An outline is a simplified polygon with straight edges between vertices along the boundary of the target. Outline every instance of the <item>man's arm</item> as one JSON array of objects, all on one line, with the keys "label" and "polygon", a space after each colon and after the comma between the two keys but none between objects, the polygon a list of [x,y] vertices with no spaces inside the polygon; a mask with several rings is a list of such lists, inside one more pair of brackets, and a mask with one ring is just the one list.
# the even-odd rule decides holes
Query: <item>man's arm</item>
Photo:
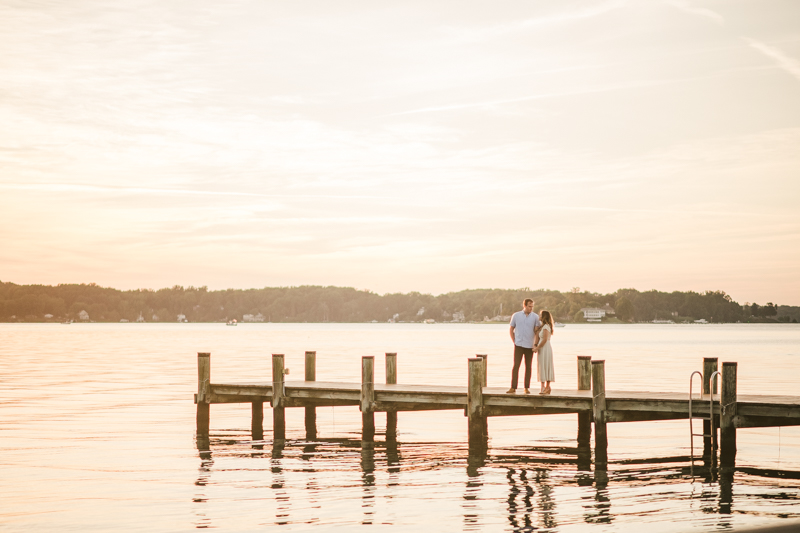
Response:
[{"label": "man's arm", "polygon": [[510,336],[513,343],[515,343],[515,326],[511,325],[513,326],[510,326]]}]

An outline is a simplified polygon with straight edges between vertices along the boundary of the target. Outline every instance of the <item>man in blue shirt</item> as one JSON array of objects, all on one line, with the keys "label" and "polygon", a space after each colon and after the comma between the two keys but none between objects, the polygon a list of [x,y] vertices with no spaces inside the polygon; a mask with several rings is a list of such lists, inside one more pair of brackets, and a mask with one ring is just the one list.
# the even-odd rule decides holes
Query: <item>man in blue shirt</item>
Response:
[{"label": "man in blue shirt", "polygon": [[530,394],[531,369],[532,365],[533,347],[537,341],[538,331],[542,324],[538,315],[532,311],[534,303],[532,299],[528,298],[523,301],[523,309],[512,316],[510,323],[510,334],[514,347],[514,364],[512,372],[511,388],[506,393],[515,395],[518,382],[518,375],[523,356],[525,361],[524,392]]}]

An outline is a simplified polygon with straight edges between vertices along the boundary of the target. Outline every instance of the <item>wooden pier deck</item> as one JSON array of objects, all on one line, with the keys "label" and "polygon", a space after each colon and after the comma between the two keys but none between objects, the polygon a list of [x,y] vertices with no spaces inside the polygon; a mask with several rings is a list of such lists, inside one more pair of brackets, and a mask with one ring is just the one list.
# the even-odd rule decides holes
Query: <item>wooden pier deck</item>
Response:
[{"label": "wooden pier deck", "polygon": [[[285,439],[285,408],[305,408],[306,439],[317,439],[316,406],[358,406],[362,413],[363,442],[374,441],[374,412],[386,412],[387,420],[386,439],[396,439],[397,413],[407,411],[440,410],[462,410],[467,418],[470,447],[485,445],[488,434],[487,419],[491,417],[574,413],[578,414],[578,436],[586,441],[594,426],[596,462],[607,462],[607,423],[684,419],[705,417],[703,424],[704,458],[717,451],[717,442],[721,441],[720,460],[731,464],[735,457],[736,428],[800,425],[800,396],[758,395],[736,395],[737,363],[725,361],[719,373],[717,358],[704,358],[701,376],[702,387],[690,397],[688,392],[650,392],[605,390],[605,361],[593,361],[587,356],[577,357],[578,390],[554,390],[550,395],[528,394],[507,394],[505,388],[486,387],[486,355],[468,359],[468,386],[444,386],[397,383],[397,354],[386,353],[386,383],[374,383],[374,357],[363,357],[361,382],[342,383],[316,380],[316,352],[306,352],[304,381],[285,381],[284,355],[273,355],[273,382],[249,382],[213,383],[210,374],[210,354],[198,353],[197,435],[208,435],[210,405],[221,403],[248,403],[252,405],[252,428],[254,440],[263,438],[263,404],[269,403],[273,412],[273,437],[276,441]],[[722,384],[720,394],[716,392],[718,382]],[[714,389],[713,408],[709,400]]]},{"label": "wooden pier deck", "polygon": [[[487,411],[487,416],[502,416],[592,412],[592,394],[590,390],[566,390],[554,389],[551,395],[525,394],[505,394],[506,389],[498,387],[483,387],[483,405]],[[689,416],[688,393],[627,391],[606,391],[606,422],[619,422],[641,420],[685,419]],[[375,384],[375,412],[466,409],[468,402],[467,387],[394,384]],[[302,381],[285,381],[284,386],[284,407],[345,405],[358,406],[361,400],[361,383]],[[734,423],[737,427],[762,427],[760,417],[784,423],[767,425],[800,425],[800,397],[775,395],[740,395],[737,399],[737,416]],[[212,383],[209,403],[251,403],[257,400],[268,404],[272,399],[272,382],[236,383]],[[693,413],[699,416],[709,416],[709,396],[696,392],[693,396]],[[715,414],[719,415],[719,405],[715,404]]]}]

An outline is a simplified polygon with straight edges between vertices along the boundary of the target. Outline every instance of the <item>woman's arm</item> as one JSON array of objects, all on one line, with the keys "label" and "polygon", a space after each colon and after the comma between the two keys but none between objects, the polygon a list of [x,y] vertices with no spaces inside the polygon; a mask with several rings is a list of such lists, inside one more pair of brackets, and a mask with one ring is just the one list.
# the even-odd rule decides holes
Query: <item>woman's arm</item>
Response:
[{"label": "woman's arm", "polygon": [[550,336],[550,331],[544,328],[540,331],[539,335],[541,340],[539,344],[537,344],[537,349],[541,349],[548,341]]}]

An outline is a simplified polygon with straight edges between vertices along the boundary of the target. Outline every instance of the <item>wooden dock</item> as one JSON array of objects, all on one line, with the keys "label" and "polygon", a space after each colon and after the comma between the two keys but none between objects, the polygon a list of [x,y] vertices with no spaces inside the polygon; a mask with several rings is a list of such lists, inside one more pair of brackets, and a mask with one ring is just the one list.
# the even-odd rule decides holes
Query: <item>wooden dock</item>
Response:
[{"label": "wooden dock", "polygon": [[[317,439],[316,406],[358,406],[362,414],[362,442],[374,442],[376,412],[386,412],[386,440],[396,439],[397,413],[404,411],[441,410],[462,410],[466,417],[470,449],[485,447],[488,434],[488,418],[498,416],[539,415],[573,413],[578,414],[578,440],[588,442],[593,425],[595,434],[595,464],[600,467],[607,463],[607,423],[684,419],[703,417],[703,459],[715,456],[719,441],[720,464],[732,466],[736,458],[736,428],[800,425],[800,396],[737,395],[737,362],[724,362],[720,374],[716,357],[703,360],[702,387],[690,400],[688,392],[636,392],[605,390],[605,361],[579,355],[577,363],[578,390],[555,390],[549,395],[527,394],[506,394],[506,389],[486,386],[486,355],[468,359],[468,382],[467,387],[397,384],[397,354],[386,353],[386,383],[374,383],[374,357],[363,357],[361,382],[350,383],[316,381],[316,352],[306,352],[304,381],[285,381],[284,355],[272,355],[273,380],[269,382],[212,383],[210,371],[210,353],[198,353],[197,438],[208,437],[210,405],[217,403],[250,403],[252,407],[252,432],[254,440],[263,440],[263,405],[269,402],[273,415],[273,437],[275,441],[285,440],[285,408],[305,408],[306,439]],[[721,391],[717,393],[717,381],[721,382]],[[713,387],[713,408],[709,401]]]}]

